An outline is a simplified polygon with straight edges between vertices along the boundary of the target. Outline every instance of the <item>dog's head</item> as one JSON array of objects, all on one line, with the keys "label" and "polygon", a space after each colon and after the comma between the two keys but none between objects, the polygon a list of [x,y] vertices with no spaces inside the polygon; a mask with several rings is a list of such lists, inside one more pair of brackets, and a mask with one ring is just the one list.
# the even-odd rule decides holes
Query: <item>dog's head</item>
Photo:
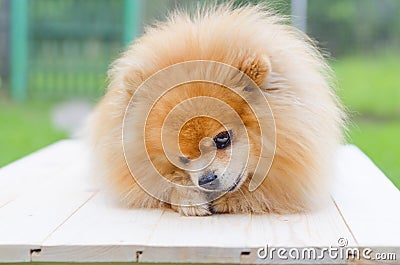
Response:
[{"label": "dog's head", "polygon": [[[269,72],[268,60],[258,58],[251,61],[238,58],[234,66],[203,61],[193,62],[189,65],[176,66],[179,70],[175,70],[176,74],[167,74],[150,81],[142,89],[143,93],[139,95],[134,95],[135,107],[130,111],[145,115],[146,111],[141,110],[139,106],[151,106],[145,121],[144,136],[146,151],[154,166],[163,176],[168,175],[172,172],[184,173],[189,181],[195,186],[204,191],[232,192],[237,190],[254,171],[255,163],[260,154],[260,141],[261,130],[255,110],[251,98],[259,96],[253,89],[265,81]],[[183,72],[193,71],[197,74],[187,82],[180,83],[174,79]],[[168,89],[155,101],[150,91],[155,91],[159,88],[170,87],[172,82],[179,84]],[[269,113],[269,109],[263,109],[263,113]],[[274,128],[269,128],[272,133]]]}]

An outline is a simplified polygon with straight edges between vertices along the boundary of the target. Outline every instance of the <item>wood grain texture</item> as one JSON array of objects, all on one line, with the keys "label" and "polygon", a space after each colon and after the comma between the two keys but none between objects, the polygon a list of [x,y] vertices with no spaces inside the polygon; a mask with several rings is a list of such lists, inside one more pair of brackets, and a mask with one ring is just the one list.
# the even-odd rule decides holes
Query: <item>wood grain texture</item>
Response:
[{"label": "wood grain texture", "polygon": [[85,158],[87,151],[82,143],[78,141],[65,140],[58,142],[31,154],[15,162],[0,169],[0,208],[16,198],[21,194],[23,194],[42,185],[47,180],[52,178],[56,180],[60,178],[59,174],[69,167],[81,158]]},{"label": "wood grain texture", "polygon": [[258,247],[267,245],[278,247],[299,247],[322,246],[337,246],[339,238],[346,238],[351,246],[356,244],[350,232],[332,201],[328,201],[324,208],[305,214],[281,215],[252,215],[251,228],[249,232],[249,236],[248,246],[253,247]]},{"label": "wood grain texture", "polygon": [[92,192],[69,192],[65,193],[58,191],[56,192],[45,192],[31,193],[27,196],[23,196],[6,205],[0,209],[0,260],[3,260],[1,253],[7,253],[10,245],[20,245],[27,246],[25,253],[29,253],[31,249],[39,249],[43,241],[92,196]]},{"label": "wood grain texture", "polygon": [[[42,242],[85,203],[93,196],[94,191],[86,190],[89,186],[75,184],[85,182],[77,180],[86,178],[87,154],[82,144],[76,141],[61,141],[16,162],[0,170],[1,194],[9,200],[0,207],[0,261],[27,261],[27,255],[30,259],[32,249],[40,249]],[[14,247],[16,251],[11,251]]]},{"label": "wood grain texture", "polygon": [[161,219],[152,233],[148,245],[154,246],[167,247],[173,245],[177,247],[225,247],[229,248],[236,247],[241,247],[245,245],[248,235],[248,230],[250,226],[251,215],[230,215],[224,214],[201,217],[189,217],[181,216],[177,213],[169,210],[164,212]]},{"label": "wood grain texture", "polygon": [[361,246],[384,247],[400,247],[400,192],[373,163],[369,158],[365,155],[355,146],[343,146],[339,151],[336,162],[335,173],[336,178],[333,190],[332,195],[344,219],[351,230],[357,242]]},{"label": "wood grain texture", "polygon": [[[338,238],[345,238],[350,246],[363,247],[372,246],[375,250],[399,252],[399,192],[364,154],[353,146],[344,146],[338,150],[332,199],[325,207],[312,213],[291,215],[230,215],[226,214],[203,217],[183,217],[168,209],[127,209],[110,198],[106,191],[100,190],[89,179],[88,165],[89,159],[87,149],[79,140],[61,142],[35,153],[0,170],[0,247],[0,262],[23,261],[46,262],[168,262],[249,263],[299,263],[299,260],[261,259],[257,257],[257,249],[264,246],[290,248],[321,247],[337,246]],[[347,260],[335,260],[327,256],[320,260],[300,261],[304,263],[345,263]]]},{"label": "wood grain texture", "polygon": [[[35,246],[29,245],[25,245],[21,244],[17,245],[5,244],[0,244],[0,261],[1,263],[22,262],[28,262],[31,260],[31,256],[30,249],[35,248]],[[36,246],[37,248],[40,246]]]}]

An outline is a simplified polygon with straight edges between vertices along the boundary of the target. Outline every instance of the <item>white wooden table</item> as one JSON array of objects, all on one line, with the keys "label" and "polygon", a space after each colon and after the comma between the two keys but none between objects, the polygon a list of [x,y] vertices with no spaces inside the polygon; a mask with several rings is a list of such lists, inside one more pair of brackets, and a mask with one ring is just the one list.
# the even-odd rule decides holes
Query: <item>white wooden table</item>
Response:
[{"label": "white wooden table", "polygon": [[[343,146],[337,152],[334,187],[329,205],[321,211],[308,214],[282,216],[270,215],[215,215],[208,217],[182,217],[170,210],[129,210],[112,204],[106,199],[105,192],[90,184],[87,172],[88,156],[87,149],[79,140],[67,140],[59,142],[26,157],[0,170],[0,262],[166,262],[279,263],[347,263],[342,259],[333,259],[329,256],[319,260],[282,260],[278,258],[272,260],[257,258],[258,249],[263,246],[293,248],[338,246],[338,241],[341,237],[351,246],[359,248],[371,247],[374,252],[395,253],[398,260],[391,260],[392,264],[400,264],[400,192],[356,146]],[[369,262],[364,259],[361,263]]]}]

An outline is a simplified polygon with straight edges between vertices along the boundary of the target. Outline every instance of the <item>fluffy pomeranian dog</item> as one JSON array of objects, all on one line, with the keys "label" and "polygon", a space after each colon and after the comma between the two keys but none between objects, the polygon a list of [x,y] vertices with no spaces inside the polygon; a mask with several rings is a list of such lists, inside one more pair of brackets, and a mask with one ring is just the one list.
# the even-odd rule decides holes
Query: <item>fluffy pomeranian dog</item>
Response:
[{"label": "fluffy pomeranian dog", "polygon": [[[94,167],[97,173],[105,176],[109,181],[107,185],[130,207],[145,208],[169,207],[183,215],[209,215],[215,213],[290,213],[310,210],[322,198],[329,195],[328,189],[335,149],[342,141],[345,114],[334,92],[330,69],[313,42],[303,33],[288,24],[288,20],[262,5],[249,5],[234,7],[231,3],[200,8],[195,12],[175,11],[167,20],[146,28],[144,35],[133,42],[109,70],[109,86],[106,94],[95,110],[90,125],[90,138],[94,148]],[[250,103],[238,93],[231,92],[222,82],[242,91],[251,97],[253,92],[241,83],[246,76],[263,92]],[[184,70],[162,74],[164,70],[187,62],[211,62],[208,66],[201,63],[192,65]],[[255,189],[248,188],[258,166],[263,173]],[[170,182],[191,188],[186,190],[167,186],[155,172]],[[170,113],[182,102],[187,102],[170,122],[166,122]],[[224,109],[205,98],[214,98],[228,105],[229,109]],[[242,154],[234,158],[234,151],[241,154],[250,149],[248,160]],[[159,96],[160,89],[179,83]],[[196,170],[189,170],[195,162],[203,165]],[[258,98],[265,98],[269,107],[264,107]],[[199,81],[199,75],[201,80],[222,80],[218,83]],[[181,82],[185,75],[194,82]],[[149,85],[144,85],[156,75],[157,79]],[[212,191],[220,192],[219,196],[209,196]],[[171,147],[174,142],[178,142],[179,148]],[[267,158],[263,163],[257,163],[261,158]],[[226,70],[225,65],[238,71]],[[208,162],[207,153],[213,154]],[[196,115],[186,118],[189,112]],[[242,131],[240,126],[244,126],[246,133]]]}]

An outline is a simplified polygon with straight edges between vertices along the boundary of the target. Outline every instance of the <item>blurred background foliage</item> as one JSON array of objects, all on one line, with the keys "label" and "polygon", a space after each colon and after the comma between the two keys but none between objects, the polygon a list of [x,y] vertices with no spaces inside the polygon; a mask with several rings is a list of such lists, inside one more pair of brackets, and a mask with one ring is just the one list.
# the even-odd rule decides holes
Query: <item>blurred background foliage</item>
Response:
[{"label": "blurred background foliage", "polygon": [[[99,100],[106,86],[106,71],[109,64],[116,58],[136,32],[142,30],[144,24],[151,23],[156,19],[162,19],[176,6],[195,6],[200,2],[215,2],[211,0],[198,1],[168,0],[0,0],[0,167],[57,140],[70,137],[72,133],[61,126],[57,112],[62,101],[83,98],[91,105]],[[319,43],[320,48],[331,56],[330,63],[336,72],[339,95],[347,107],[351,120],[347,137],[347,141],[360,147],[385,173],[396,185],[400,187],[400,87],[400,0],[307,0],[307,33]],[[12,72],[12,51],[16,45],[25,48],[21,43],[26,43],[26,74],[21,70]],[[22,82],[25,93],[22,101],[13,95],[12,75],[23,78]],[[269,1],[270,5],[285,14],[291,14],[291,1],[287,0]],[[24,12],[26,20],[26,37],[22,27],[12,19]],[[234,1],[238,4],[250,2],[256,3],[261,1]],[[72,118],[81,119],[80,115],[73,112]],[[19,37],[12,42],[12,33]],[[26,10],[18,6],[21,3],[26,5]]]}]

